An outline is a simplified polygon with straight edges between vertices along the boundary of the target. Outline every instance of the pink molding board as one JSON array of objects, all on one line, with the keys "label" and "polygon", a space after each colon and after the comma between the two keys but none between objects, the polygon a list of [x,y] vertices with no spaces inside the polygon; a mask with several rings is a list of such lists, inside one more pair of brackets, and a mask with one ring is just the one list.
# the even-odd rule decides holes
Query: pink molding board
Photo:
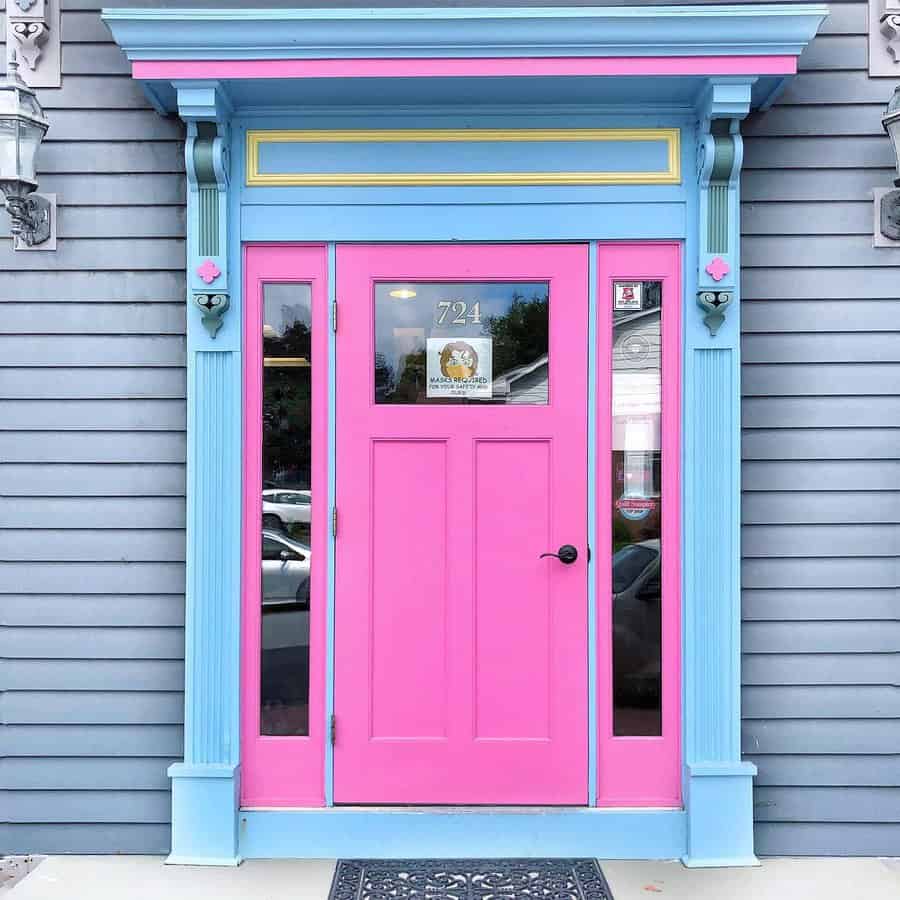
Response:
[{"label": "pink molding board", "polygon": [[134,78],[152,80],[215,78],[220,79],[383,77],[499,77],[503,76],[718,75],[793,75],[797,68],[796,57],[787,55],[732,57],[704,56],[691,57],[555,58],[389,59],[276,59],[254,60],[150,60],[133,62],[132,70]]}]

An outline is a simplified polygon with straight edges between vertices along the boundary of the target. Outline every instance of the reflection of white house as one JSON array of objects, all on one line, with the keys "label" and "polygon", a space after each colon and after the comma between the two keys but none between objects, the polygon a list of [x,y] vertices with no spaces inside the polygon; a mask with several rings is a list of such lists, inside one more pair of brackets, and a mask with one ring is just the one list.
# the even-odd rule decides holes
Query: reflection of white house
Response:
[{"label": "reflection of white house", "polygon": [[543,354],[534,361],[514,368],[495,377],[492,383],[493,400],[504,400],[509,404],[539,404],[546,403],[548,399],[548,354]]},{"label": "reflection of white house", "polygon": [[661,331],[660,308],[627,314],[615,319],[613,349],[613,449],[635,452],[659,450],[660,403]]}]

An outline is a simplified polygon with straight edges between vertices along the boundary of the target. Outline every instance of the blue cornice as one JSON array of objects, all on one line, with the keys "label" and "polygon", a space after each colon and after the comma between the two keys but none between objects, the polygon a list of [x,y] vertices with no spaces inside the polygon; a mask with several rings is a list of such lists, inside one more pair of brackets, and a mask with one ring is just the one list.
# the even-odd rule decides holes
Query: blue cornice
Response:
[{"label": "blue cornice", "polygon": [[829,12],[826,6],[815,4],[763,4],[751,5],[511,8],[257,9],[105,9],[101,15],[130,60],[312,58],[507,57],[597,56],[601,57],[799,55]]}]

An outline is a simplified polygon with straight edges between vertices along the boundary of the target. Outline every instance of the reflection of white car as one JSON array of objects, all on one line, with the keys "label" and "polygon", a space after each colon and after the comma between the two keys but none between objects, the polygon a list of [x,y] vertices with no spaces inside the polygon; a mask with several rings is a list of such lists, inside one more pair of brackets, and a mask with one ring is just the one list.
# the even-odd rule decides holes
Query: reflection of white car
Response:
[{"label": "reflection of white car", "polygon": [[310,548],[280,533],[268,530],[262,530],[262,603],[264,609],[298,604],[305,609],[309,609],[310,573]]},{"label": "reflection of white car", "polygon": [[286,524],[303,523],[311,523],[311,492],[305,490],[267,489],[262,492],[262,527],[283,530]]}]

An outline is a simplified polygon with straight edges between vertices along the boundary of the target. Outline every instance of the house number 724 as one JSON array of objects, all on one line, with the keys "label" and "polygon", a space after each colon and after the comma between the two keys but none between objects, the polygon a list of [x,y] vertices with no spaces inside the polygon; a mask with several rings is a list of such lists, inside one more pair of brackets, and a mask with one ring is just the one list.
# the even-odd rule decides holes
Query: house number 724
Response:
[{"label": "house number 724", "polygon": [[464,301],[452,301],[446,300],[437,302],[435,314],[436,324],[441,325],[450,324],[454,325],[481,324],[480,303],[477,301],[470,306]]}]

